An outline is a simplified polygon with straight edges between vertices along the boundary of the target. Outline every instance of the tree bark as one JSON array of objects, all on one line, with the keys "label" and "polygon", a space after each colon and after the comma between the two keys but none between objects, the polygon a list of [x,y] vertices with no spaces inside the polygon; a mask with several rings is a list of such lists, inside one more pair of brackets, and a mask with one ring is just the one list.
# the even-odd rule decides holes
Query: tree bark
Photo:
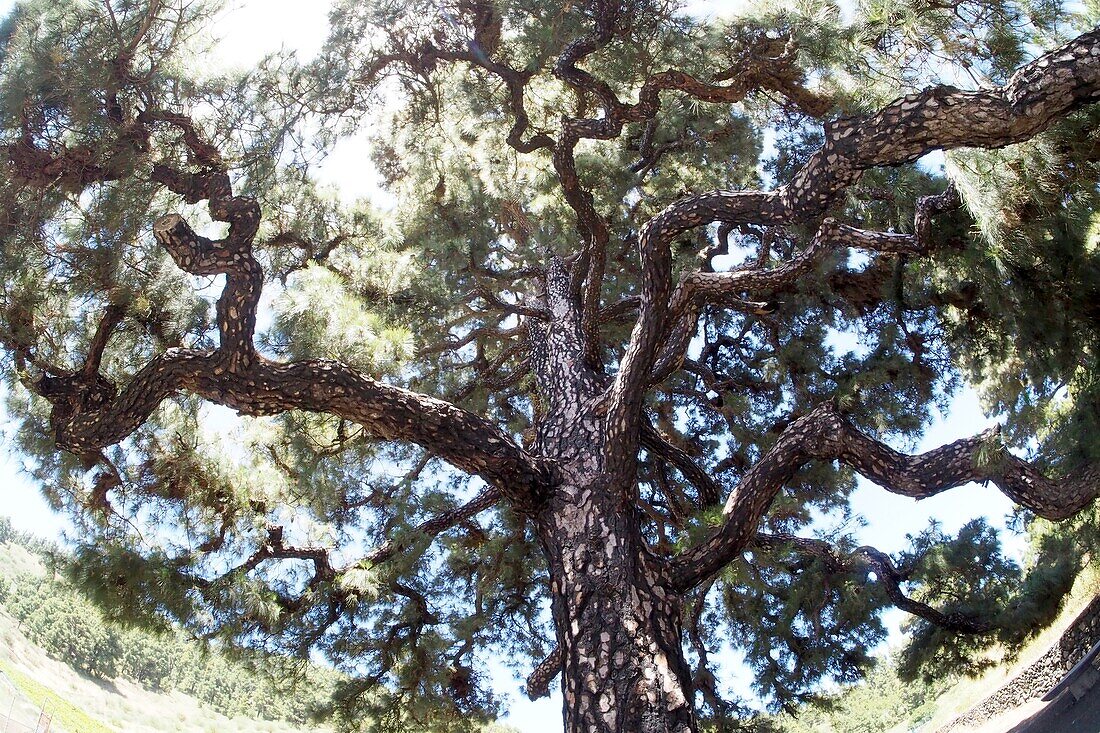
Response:
[{"label": "tree bark", "polygon": [[539,424],[537,453],[552,467],[553,476],[547,498],[533,517],[550,573],[551,609],[559,646],[566,733],[694,733],[696,727],[690,671],[683,654],[680,596],[673,591],[667,562],[651,554],[641,536],[634,482],[613,481],[607,471],[607,420],[602,397],[608,378],[594,371],[585,359],[580,309],[569,294],[569,276],[560,260],[553,260],[547,275],[547,306],[552,318],[545,322],[529,322],[532,360],[545,406]]},{"label": "tree bark", "polygon": [[552,318],[546,323],[530,324],[533,364],[547,408],[540,417],[537,452],[553,467],[553,484],[534,518],[550,572],[552,611],[560,652],[566,733],[694,733],[697,729],[690,672],[683,653],[681,610],[678,594],[673,591],[667,562],[653,555],[645,545],[635,507],[636,496],[608,475],[606,463],[608,430],[602,394],[608,379],[592,369],[586,361],[579,308],[569,296],[568,276],[559,260],[548,269],[546,301]]},{"label": "tree bark", "polygon": [[638,520],[609,489],[609,482],[598,473],[581,482],[573,474],[568,484],[559,485],[538,518],[539,535],[550,569],[553,618],[562,655],[565,730],[569,733],[695,733],[696,728],[690,670],[683,653],[681,606],[663,562],[648,552],[638,532]]}]

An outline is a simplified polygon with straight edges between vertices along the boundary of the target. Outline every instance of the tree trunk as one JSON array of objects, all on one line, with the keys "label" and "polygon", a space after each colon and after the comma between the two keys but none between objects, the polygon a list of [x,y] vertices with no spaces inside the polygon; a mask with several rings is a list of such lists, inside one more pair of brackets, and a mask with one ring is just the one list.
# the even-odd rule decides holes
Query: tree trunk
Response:
[{"label": "tree trunk", "polygon": [[546,302],[553,317],[547,322],[529,321],[533,364],[546,410],[539,419],[537,452],[552,468],[554,478],[535,520],[550,572],[552,611],[561,656],[565,733],[696,733],[691,675],[682,649],[681,606],[662,561],[649,552],[640,532],[630,477],[622,476],[614,486],[607,473],[607,416],[600,399],[608,380],[587,365],[579,314],[569,295],[569,278],[562,262],[554,258],[548,267]]},{"label": "tree trunk", "polygon": [[588,481],[572,481],[556,488],[554,496],[538,517],[540,538],[547,557],[551,575],[552,611],[562,658],[565,729],[567,733],[694,733],[696,728],[690,672],[682,648],[681,605],[658,561],[645,549],[634,514],[609,492],[598,474]]}]

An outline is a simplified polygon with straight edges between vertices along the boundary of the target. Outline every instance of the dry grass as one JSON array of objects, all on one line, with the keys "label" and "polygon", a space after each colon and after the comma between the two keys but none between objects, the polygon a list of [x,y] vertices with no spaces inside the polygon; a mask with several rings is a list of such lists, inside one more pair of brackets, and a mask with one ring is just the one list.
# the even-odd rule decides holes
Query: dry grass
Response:
[{"label": "dry grass", "polygon": [[38,710],[47,713],[51,718],[51,728],[63,730],[69,733],[114,733],[115,729],[107,726],[86,713],[81,709],[67,700],[61,698],[50,689],[25,674],[8,661],[0,659],[0,669],[31,705],[30,715],[17,715],[12,719],[16,722],[30,722],[36,720]]},{"label": "dry grass", "polygon": [[0,543],[0,579],[13,579],[21,575],[46,576],[47,568],[39,557],[16,543]]}]

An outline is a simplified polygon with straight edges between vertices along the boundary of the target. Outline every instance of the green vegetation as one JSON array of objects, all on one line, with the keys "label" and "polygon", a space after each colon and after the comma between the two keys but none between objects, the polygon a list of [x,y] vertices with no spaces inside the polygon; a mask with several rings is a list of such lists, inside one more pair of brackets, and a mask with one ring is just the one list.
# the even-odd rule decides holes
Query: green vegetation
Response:
[{"label": "green vegetation", "polygon": [[0,669],[17,687],[25,695],[37,706],[44,707],[47,713],[52,716],[53,724],[62,728],[68,733],[116,733],[113,729],[98,721],[48,688],[23,673],[6,660],[0,658]]},{"label": "green vegetation", "polygon": [[11,530],[8,520],[0,516],[0,606],[18,621],[21,632],[50,656],[90,676],[107,680],[120,677],[137,682],[149,691],[179,691],[207,704],[225,716],[307,723],[323,713],[339,675],[334,672],[299,662],[256,653],[228,656],[185,636],[177,628],[160,631],[125,627],[109,618],[57,572],[63,570],[67,558],[61,553]]},{"label": "green vegetation", "polygon": [[[501,711],[484,663],[495,656],[536,672],[528,693],[561,686],[569,733],[732,726],[739,710],[712,670],[713,650],[734,646],[770,711],[793,708],[868,674],[892,606],[914,615],[897,671],[905,681],[979,674],[1016,653],[1053,618],[1097,543],[1100,445],[1100,93],[1100,3],[1029,0],[760,0],[725,18],[690,16],[678,0],[333,0],[326,43],[309,59],[278,51],[250,69],[211,69],[206,62],[221,15],[209,0],[22,0],[0,24],[0,372],[14,444],[37,483],[78,529],[72,556],[48,564],[73,585],[12,573],[3,592],[29,634],[91,676],[141,679],[156,689],[189,690],[229,708],[304,721],[331,685],[330,720],[343,729],[477,730]],[[987,523],[927,527],[890,554],[862,544],[852,500],[858,476],[914,500],[988,481],[1022,507],[1016,520],[1035,540],[1027,563],[1013,562]],[[1002,427],[917,456],[907,454],[961,383],[972,385]],[[366,137],[386,201],[352,200],[327,184],[323,161]],[[318,686],[296,661],[317,658],[340,672]],[[206,639],[208,659],[183,642]]]},{"label": "green vegetation", "polygon": [[950,687],[954,680],[947,678],[931,683],[915,684],[901,680],[893,660],[886,660],[877,665],[864,682],[847,690],[835,698],[829,698],[820,705],[801,707],[795,715],[783,715],[771,721],[781,733],[883,733],[905,722],[911,728],[927,722],[935,712],[937,697]]},{"label": "green vegetation", "polygon": [[225,715],[300,722],[310,721],[328,700],[336,675],[315,668],[256,655],[229,658],[184,637],[178,630],[158,634],[144,629],[126,629],[104,618],[103,612],[65,581],[32,576],[17,577],[3,605],[20,623],[20,627],[30,640],[55,658],[92,676],[107,679],[123,677],[137,682],[153,692],[178,690],[207,703]]},{"label": "green vegetation", "polygon": [[987,650],[980,672],[971,676],[947,673],[937,678],[907,679],[904,659],[896,656],[881,659],[864,681],[782,714],[759,719],[757,733],[878,733],[912,731],[933,731],[969,710],[1011,679],[1022,669],[1046,652],[1075,618],[1100,592],[1100,566],[1092,564],[1080,574],[1058,617],[1042,632],[1028,638],[1025,643],[1008,647],[1003,646]]}]

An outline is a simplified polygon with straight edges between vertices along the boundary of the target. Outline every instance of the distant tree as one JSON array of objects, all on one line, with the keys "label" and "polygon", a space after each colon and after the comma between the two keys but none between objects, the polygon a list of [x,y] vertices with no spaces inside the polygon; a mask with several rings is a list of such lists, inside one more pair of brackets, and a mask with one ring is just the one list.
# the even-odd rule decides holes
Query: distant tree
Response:
[{"label": "distant tree", "polygon": [[[459,727],[496,710],[476,650],[535,666],[526,691],[536,697],[561,673],[567,731],[693,731],[737,716],[710,664],[721,642],[743,651],[764,699],[779,707],[810,697],[823,679],[857,680],[883,633],[879,611],[893,604],[917,616],[919,656],[932,670],[967,664],[972,650],[1019,634],[1016,610],[1058,604],[1066,575],[1022,576],[981,523],[952,538],[933,528],[897,558],[856,543],[849,501],[856,472],[894,493],[920,499],[972,481],[991,481],[1029,514],[1059,522],[1091,506],[1100,488],[1097,340],[1100,41],[1095,3],[888,0],[761,2],[740,19],[704,21],[684,15],[673,0],[346,0],[335,3],[327,47],[307,64],[281,53],[243,75],[203,70],[205,33],[218,31],[212,9],[192,0],[40,0],[19,5],[0,30],[0,268],[8,409],[50,499],[72,510],[84,535],[78,578],[113,612],[175,619],[203,637],[328,658],[358,679],[338,693],[336,714],[350,726],[373,708],[391,728]],[[914,457],[902,453],[963,378],[977,385],[1006,426]],[[314,163],[357,130],[372,135],[372,160],[394,204],[346,203],[311,177]],[[953,151],[944,177],[916,163],[937,150]],[[217,404],[249,418],[232,439]]]},{"label": "distant tree", "polygon": [[929,685],[907,683],[900,678],[894,660],[888,658],[871,672],[862,684],[844,688],[834,695],[825,698],[816,705],[804,706],[792,715],[780,714],[771,719],[783,733],[822,733],[826,731],[849,733],[880,733],[891,730],[900,730],[903,723],[918,724],[927,721],[935,711],[936,697],[944,693],[957,680],[949,677],[939,679]]},{"label": "distant tree", "polygon": [[337,674],[321,668],[288,669],[283,660],[250,652],[228,656],[184,637],[179,632],[157,633],[138,628],[125,628],[104,616],[103,612],[66,581],[27,574],[9,582],[0,578],[0,588],[7,587],[7,596],[0,594],[4,609],[14,617],[29,641],[57,660],[90,675],[106,679],[121,677],[135,682],[152,691],[179,690],[207,704],[228,717],[243,716],[273,720],[309,721],[323,710]]},{"label": "distant tree", "polygon": [[12,591],[4,601],[6,609],[17,619],[23,632],[52,656],[90,675],[108,679],[117,675],[121,649],[118,631],[105,625],[102,615],[87,601],[71,590],[59,592],[52,584],[36,578],[22,577],[12,584]]}]

